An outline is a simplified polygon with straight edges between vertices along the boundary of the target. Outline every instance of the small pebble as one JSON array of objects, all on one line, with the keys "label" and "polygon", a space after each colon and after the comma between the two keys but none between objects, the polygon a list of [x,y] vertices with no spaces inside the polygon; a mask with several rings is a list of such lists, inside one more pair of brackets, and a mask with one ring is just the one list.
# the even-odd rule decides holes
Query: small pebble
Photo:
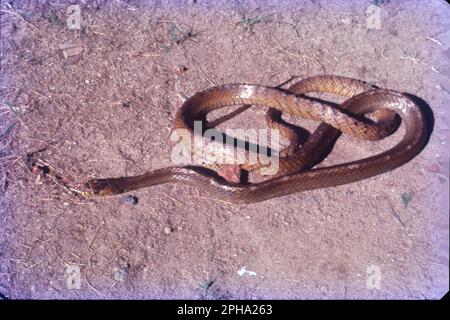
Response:
[{"label": "small pebble", "polygon": [[42,170],[41,169],[38,165],[34,165],[31,170],[32,173],[36,175],[37,175],[41,174]]},{"label": "small pebble", "polygon": [[164,233],[167,234],[168,234],[172,233],[173,229],[172,227],[166,226],[164,229]]},{"label": "small pebble", "polygon": [[176,65],[178,66],[174,67],[174,72],[176,76],[179,76],[188,70],[188,68],[186,66],[182,65]]},{"label": "small pebble", "polygon": [[120,202],[126,204],[133,205],[137,205],[138,203],[138,198],[136,196],[130,195],[125,195],[127,196],[123,196],[120,198]]},{"label": "small pebble", "polygon": [[25,189],[27,186],[27,180],[23,178],[22,178],[17,181],[19,186],[21,189]]},{"label": "small pebble", "polygon": [[81,54],[84,50],[84,48],[83,47],[70,44],[64,44],[60,46],[61,53],[62,52],[63,59],[67,59],[72,56],[76,56]]},{"label": "small pebble", "polygon": [[128,274],[128,270],[124,268],[120,268],[122,269],[115,270],[113,274],[114,279],[120,282],[124,282]]}]

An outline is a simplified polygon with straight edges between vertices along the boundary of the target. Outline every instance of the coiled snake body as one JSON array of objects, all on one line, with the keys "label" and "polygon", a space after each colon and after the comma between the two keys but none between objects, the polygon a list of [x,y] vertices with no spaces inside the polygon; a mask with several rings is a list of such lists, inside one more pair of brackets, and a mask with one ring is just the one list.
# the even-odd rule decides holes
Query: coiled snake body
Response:
[{"label": "coiled snake body", "polygon": [[[395,91],[375,88],[361,81],[337,76],[317,76],[302,80],[291,87],[287,91],[270,87],[237,84],[214,87],[198,93],[186,100],[178,112],[175,121],[175,128],[186,129],[194,135],[193,123],[196,119],[206,122],[206,115],[212,110],[233,105],[248,105],[274,108],[289,114],[322,122],[314,132],[294,155],[280,161],[280,173],[273,178],[257,183],[238,183],[228,181],[202,166],[175,166],[150,171],[138,176],[89,180],[86,184],[89,194],[102,195],[114,195],[149,186],[174,182],[197,186],[202,190],[215,197],[235,203],[252,203],[302,191],[341,185],[357,181],[395,169],[414,158],[423,148],[426,142],[427,130],[425,119],[421,109],[407,96]],[[327,167],[311,169],[340,132],[351,135],[359,139],[378,140],[390,135],[398,126],[395,115],[400,117],[405,127],[405,133],[401,141],[391,149],[380,154],[364,159]],[[309,92],[324,92],[351,97],[340,105],[336,105],[305,96]],[[363,115],[384,110],[375,122],[370,120]]]}]

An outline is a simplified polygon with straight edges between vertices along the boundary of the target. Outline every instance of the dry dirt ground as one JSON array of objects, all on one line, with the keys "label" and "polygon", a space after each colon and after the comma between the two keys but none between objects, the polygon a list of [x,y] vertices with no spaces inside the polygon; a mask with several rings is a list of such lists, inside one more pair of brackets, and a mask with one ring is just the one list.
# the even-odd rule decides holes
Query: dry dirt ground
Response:
[{"label": "dry dirt ground", "polygon": [[[2,297],[44,299],[98,298],[279,299],[394,299],[436,299],[448,290],[449,179],[450,99],[450,9],[443,1],[295,1],[225,1],[221,2],[195,1],[23,1],[1,1],[0,168],[0,293]],[[139,202],[135,205],[122,202],[120,196],[87,200],[76,197],[51,178],[57,173],[75,185],[89,178],[131,175],[171,165],[170,155],[173,145],[168,138],[176,111],[188,96],[218,83],[252,83],[275,86],[293,77],[301,78],[321,74],[335,74],[356,78],[421,97],[430,107],[434,116],[434,131],[424,151],[407,164],[391,172],[356,183],[291,195],[260,203],[240,206],[216,200],[192,186],[164,185],[132,192]],[[324,164],[343,162],[381,152],[399,140],[402,131],[378,143],[364,143],[343,135]],[[264,111],[253,108],[239,115],[235,123],[264,128]],[[68,4],[81,5],[81,29],[68,30]],[[50,170],[46,175],[30,171],[33,161]],[[377,4],[381,12],[379,29],[370,7]]]}]

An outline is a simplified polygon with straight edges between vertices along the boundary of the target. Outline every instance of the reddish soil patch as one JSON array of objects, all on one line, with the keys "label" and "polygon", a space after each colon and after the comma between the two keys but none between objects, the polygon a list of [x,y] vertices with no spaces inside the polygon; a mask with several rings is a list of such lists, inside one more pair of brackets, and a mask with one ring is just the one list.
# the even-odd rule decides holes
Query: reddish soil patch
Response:
[{"label": "reddish soil patch", "polygon": [[[287,1],[217,2],[214,6],[202,0],[167,4],[143,4],[139,1],[94,1],[81,5],[82,27],[78,30],[68,30],[66,1],[14,1],[1,3],[0,170],[0,294],[12,298],[297,298],[439,298],[448,288],[449,112],[450,93],[449,80],[450,24],[448,7],[439,1],[413,2],[406,6],[400,1],[377,1],[381,10],[380,29],[370,29],[366,11],[371,2],[349,1],[315,1],[293,4]],[[421,97],[432,108],[436,124],[429,143],[421,154],[398,170],[349,185],[301,193],[246,206],[237,206],[213,199],[192,186],[164,185],[132,192],[138,200],[135,206],[121,196],[88,200],[76,198],[56,181],[30,171],[30,158],[75,186],[90,178],[132,175],[171,165],[169,136],[175,114],[184,99],[209,86],[228,83],[251,83],[275,86],[293,77],[302,78],[323,73],[353,77]],[[325,164],[338,163],[381,152],[398,141],[402,131],[378,143],[360,143],[343,135]],[[226,125],[265,128],[264,111],[251,108]],[[80,269],[81,289],[67,288],[70,269]],[[369,287],[379,280],[379,288]]]}]

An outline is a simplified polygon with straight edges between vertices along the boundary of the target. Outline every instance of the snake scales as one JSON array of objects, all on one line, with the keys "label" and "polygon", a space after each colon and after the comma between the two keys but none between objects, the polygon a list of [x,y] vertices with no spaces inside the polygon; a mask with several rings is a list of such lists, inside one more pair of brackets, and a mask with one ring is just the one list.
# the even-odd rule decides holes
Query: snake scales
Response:
[{"label": "snake scales", "polygon": [[[202,120],[207,124],[206,115],[213,110],[227,106],[246,105],[269,107],[292,115],[322,122],[296,153],[288,157],[280,159],[280,169],[278,174],[272,178],[258,183],[240,183],[228,181],[203,166],[176,166],[153,170],[137,176],[100,179],[92,179],[86,183],[87,193],[101,196],[118,194],[141,188],[167,183],[183,183],[197,186],[203,191],[215,197],[235,203],[253,203],[302,191],[348,184],[392,170],[406,163],[416,156],[425,147],[427,136],[427,129],[424,115],[415,102],[405,95],[395,91],[376,88],[358,80],[337,76],[317,76],[303,79],[286,90],[255,85],[232,84],[215,87],[199,92],[184,102],[176,115],[175,128],[185,129],[194,135],[193,121]],[[365,140],[378,140],[390,135],[398,126],[398,115],[406,128],[404,136],[396,146],[380,154],[364,159],[327,167],[313,168],[341,132]],[[306,96],[310,92],[324,92],[349,97],[343,104],[337,105]],[[379,114],[375,121],[363,116],[370,113]]]}]

